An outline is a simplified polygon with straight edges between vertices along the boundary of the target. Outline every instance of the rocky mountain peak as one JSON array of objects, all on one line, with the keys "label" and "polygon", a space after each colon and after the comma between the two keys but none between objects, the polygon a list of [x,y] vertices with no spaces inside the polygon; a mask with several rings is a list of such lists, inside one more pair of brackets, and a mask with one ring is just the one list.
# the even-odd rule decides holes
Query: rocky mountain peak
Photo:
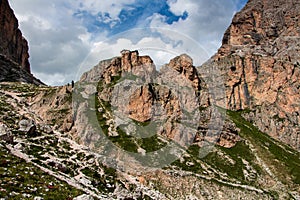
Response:
[{"label": "rocky mountain peak", "polygon": [[197,70],[193,65],[193,61],[191,57],[186,54],[182,54],[182,55],[176,57],[170,60],[168,66],[174,69],[185,76],[187,79],[191,81],[193,86],[196,91],[200,90],[200,80],[198,75]]},{"label": "rocky mountain peak", "polygon": [[[157,71],[152,59],[148,56],[140,56],[138,51],[122,50],[121,56],[113,58],[109,60],[102,61],[91,70],[83,74],[80,81],[81,85],[91,84],[97,87],[97,97],[100,105],[107,105],[103,108],[95,108],[101,112],[113,112],[112,116],[118,116],[114,119],[109,119],[104,113],[102,120],[107,119],[106,125],[111,127],[107,135],[114,136],[120,135],[117,132],[119,126],[123,127],[127,127],[126,132],[134,134],[131,126],[137,123],[144,124],[156,124],[156,129],[152,127],[156,134],[164,136],[177,142],[184,146],[191,144],[195,141],[200,143],[205,140],[209,140],[227,148],[234,146],[239,140],[235,126],[227,122],[220,134],[214,137],[206,133],[209,128],[207,121],[213,118],[212,109],[208,108],[209,96],[205,83],[201,81],[200,77],[191,57],[186,54],[183,54],[172,59]],[[79,138],[86,138],[86,128],[79,126],[77,134]],[[82,115],[78,114],[79,121],[82,121]],[[189,127],[185,127],[185,123],[189,123]],[[92,89],[89,93],[93,93],[96,91]],[[114,110],[105,108],[111,106]],[[125,124],[117,124],[121,122]]]},{"label": "rocky mountain peak", "polygon": [[121,60],[122,70],[126,72],[128,72],[132,71],[133,68],[143,65],[152,65],[153,63],[152,59],[148,56],[139,56],[139,52],[137,50],[133,51],[127,50],[122,50],[121,53]]},{"label": "rocky mountain peak", "polygon": [[300,71],[300,23],[299,19],[300,13],[300,2],[292,0],[283,1],[267,0],[260,1],[256,0],[250,0],[242,10],[235,15],[230,26],[224,34],[223,43],[217,54],[212,57],[213,58],[204,65],[218,66],[222,73],[226,89],[226,100],[228,109],[237,110],[248,110],[252,112],[244,115],[263,131],[299,149],[300,139],[299,131],[296,127],[300,122],[299,112],[300,108],[300,89],[299,85],[300,81],[299,77]]},{"label": "rocky mountain peak", "polygon": [[298,37],[300,32],[299,26],[300,22],[298,21],[300,4],[298,1],[292,0],[285,1],[281,0],[265,0],[261,1],[251,0],[247,4],[242,10],[235,15],[230,26],[225,33],[222,42],[223,46],[230,45],[234,46],[239,45],[260,45],[266,43],[270,43],[274,42],[277,38],[286,36],[293,37]]},{"label": "rocky mountain peak", "polygon": [[152,59],[148,56],[140,56],[138,51],[123,50],[120,52],[121,56],[115,57],[111,59],[100,61],[99,64],[94,67],[89,71],[84,73],[81,77],[80,81],[97,82],[103,78],[106,83],[111,83],[112,77],[119,76],[123,73],[131,73],[135,75],[142,75],[149,76],[155,72],[155,67]]}]

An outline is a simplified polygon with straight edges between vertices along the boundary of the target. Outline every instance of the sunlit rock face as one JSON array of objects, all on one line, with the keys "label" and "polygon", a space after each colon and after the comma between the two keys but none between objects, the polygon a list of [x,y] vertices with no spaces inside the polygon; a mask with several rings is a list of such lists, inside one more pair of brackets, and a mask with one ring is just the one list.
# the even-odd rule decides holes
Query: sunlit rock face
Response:
[{"label": "sunlit rock face", "polygon": [[[100,62],[97,66],[82,75],[80,82],[86,90],[88,88],[85,84],[92,84],[101,108],[94,108],[101,111],[106,121],[105,126],[109,126],[108,131],[108,135],[114,136],[118,135],[118,127],[122,127],[127,134],[138,131],[131,127],[137,123],[142,125],[151,124],[157,126],[150,128],[157,134],[175,141],[183,146],[188,146],[194,143],[200,143],[205,140],[215,143],[228,148],[233,147],[240,139],[237,134],[236,127],[228,122],[223,124],[223,118],[215,119],[214,110],[210,107],[211,103],[210,94],[205,79],[201,80],[201,75],[193,64],[192,58],[185,54],[177,56],[164,65],[157,71],[152,59],[148,56],[140,56],[138,51],[122,50],[121,56]],[[87,125],[82,123],[84,117],[78,113],[83,113],[87,108],[86,104],[81,103],[78,107],[77,117],[75,117],[75,127],[77,127],[77,136],[90,143],[92,140],[86,139],[86,135],[96,141],[98,136],[95,134],[90,135],[93,131],[86,127]],[[209,124],[210,120],[216,120],[221,123],[219,132],[215,135],[207,134],[208,129],[214,125]],[[113,113],[106,116],[105,111]],[[86,92],[92,94],[94,92]]]},{"label": "sunlit rock face", "polygon": [[251,0],[247,4],[240,12],[235,15],[230,26],[224,34],[222,47],[217,52],[205,65],[218,66],[225,81],[226,89],[226,100],[228,109],[237,110],[250,110],[244,116],[261,130],[282,141],[298,149],[300,148],[300,137],[299,133],[300,113],[300,82],[299,78],[300,72],[300,23],[299,19],[300,11],[300,2],[291,0],[285,1],[280,0],[278,1],[269,0],[259,1]]}]

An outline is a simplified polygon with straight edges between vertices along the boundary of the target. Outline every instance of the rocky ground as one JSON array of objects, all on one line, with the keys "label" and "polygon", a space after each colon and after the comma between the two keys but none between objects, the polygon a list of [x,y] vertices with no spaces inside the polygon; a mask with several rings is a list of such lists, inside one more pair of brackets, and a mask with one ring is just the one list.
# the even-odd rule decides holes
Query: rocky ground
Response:
[{"label": "rocky ground", "polygon": [[[17,21],[9,5],[7,0],[2,0],[0,13],[1,25],[0,65],[2,70],[0,80],[0,199],[75,199],[79,200],[102,199],[281,199],[300,199],[300,190],[299,115],[299,75],[300,71],[299,50],[299,3],[293,0],[279,0],[249,1],[243,10],[236,14],[223,39],[223,43],[217,54],[199,68],[194,67],[192,58],[185,54],[175,57],[158,72],[150,56],[140,56],[137,51],[122,50],[120,56],[101,62],[91,70],[83,74],[79,82],[59,87],[51,87],[45,86],[31,75],[28,59],[28,46],[19,29]],[[15,38],[15,43],[8,42]]]},{"label": "rocky ground", "polygon": [[[76,135],[72,134],[74,127],[67,120],[70,113],[69,108],[71,100],[70,96],[71,86],[57,87],[36,86],[28,84],[16,83],[1,83],[0,111],[1,125],[1,157],[0,170],[1,174],[0,191],[0,197],[6,199],[50,199],[54,198],[77,199],[91,198],[98,199],[237,199],[241,198],[250,199],[299,198],[299,153],[279,142],[262,133],[250,123],[242,118],[243,113],[237,112],[227,112],[227,120],[235,124],[240,138],[233,147],[227,148],[217,145],[206,157],[199,157],[202,148],[196,143],[188,147],[185,152],[178,159],[162,168],[153,168],[145,171],[127,170],[120,168],[112,168],[105,154],[100,153],[83,144]],[[107,136],[119,148],[128,151],[134,150],[132,144],[136,145],[136,151],[140,146],[147,152],[155,151],[163,146],[169,140],[161,135],[152,140],[143,140],[141,144],[133,137],[122,136],[120,137]],[[111,119],[109,113],[104,105],[99,105],[106,114],[105,121],[99,119],[100,125],[107,125]],[[134,158],[130,158],[127,166],[134,167]],[[48,98],[39,98],[46,95]],[[49,113],[44,112],[50,108]],[[138,152],[143,155],[143,150]]]}]

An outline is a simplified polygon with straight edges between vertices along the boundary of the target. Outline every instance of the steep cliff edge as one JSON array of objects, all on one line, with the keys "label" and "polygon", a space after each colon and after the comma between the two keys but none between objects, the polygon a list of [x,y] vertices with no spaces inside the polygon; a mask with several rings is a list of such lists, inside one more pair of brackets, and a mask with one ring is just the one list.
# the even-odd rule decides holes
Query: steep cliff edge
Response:
[{"label": "steep cliff edge", "polygon": [[222,45],[217,54],[202,66],[217,66],[220,70],[224,80],[226,88],[225,97],[227,104],[227,108],[233,110],[242,110],[246,111],[243,115],[246,119],[253,123],[262,131],[294,147],[299,150],[300,146],[300,78],[300,23],[299,19],[300,13],[300,2],[293,0],[265,0],[261,1],[255,0],[250,0],[244,8],[238,13],[234,17],[231,24],[225,33],[223,38]]},{"label": "steep cliff edge", "polygon": [[28,58],[29,58],[28,48],[28,44],[26,40],[22,35],[21,31],[18,27],[18,21],[14,14],[14,13],[9,4],[8,0],[0,0],[0,26],[2,27],[0,30],[0,53],[6,55],[10,59],[19,64],[24,69],[28,72],[30,73],[30,66]]},{"label": "steep cliff edge", "polygon": [[32,83],[39,85],[44,83],[37,79],[31,74],[28,49],[29,50],[28,44],[26,40],[22,35],[21,31],[18,27],[18,21],[14,14],[14,13],[9,4],[8,0],[0,0],[0,64],[1,70],[0,77],[0,81],[12,81]]}]

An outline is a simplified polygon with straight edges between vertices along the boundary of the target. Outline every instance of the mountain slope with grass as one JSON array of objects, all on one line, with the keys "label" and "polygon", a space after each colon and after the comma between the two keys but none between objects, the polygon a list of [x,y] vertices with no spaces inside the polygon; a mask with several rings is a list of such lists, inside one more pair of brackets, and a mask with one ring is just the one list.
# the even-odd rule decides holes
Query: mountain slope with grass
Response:
[{"label": "mountain slope with grass", "polygon": [[[299,195],[299,169],[300,165],[299,152],[268,136],[242,117],[248,111],[228,111],[217,106],[218,111],[224,114],[224,120],[227,127],[221,129],[224,133],[232,131],[236,139],[230,147],[220,146],[221,134],[216,142],[205,156],[200,156],[203,152],[206,128],[201,127],[197,128],[198,133],[203,132],[202,139],[196,139],[188,146],[180,146],[176,148],[182,152],[177,158],[172,154],[175,159],[161,168],[153,166],[151,162],[144,162],[142,158],[152,152],[157,152],[161,155],[169,155],[167,150],[159,151],[175,139],[161,131],[149,137],[140,138],[133,133],[159,131],[162,123],[149,120],[145,122],[133,121],[137,128],[136,132],[128,130],[125,126],[114,127],[117,116],[113,104],[109,99],[105,101],[100,98],[103,91],[111,90],[125,80],[120,76],[112,78],[110,82],[106,84],[102,81],[96,83],[96,93],[86,85],[82,88],[76,87],[40,87],[28,84],[12,83],[1,83],[1,151],[3,155],[1,168],[3,177],[1,185],[1,197],[18,197],[27,195],[30,199],[38,195],[46,199],[53,195],[59,195],[66,188],[69,192],[63,194],[69,197],[75,197],[84,193],[98,199],[116,198],[151,199],[197,198],[232,199],[244,198],[251,199],[297,199]],[[89,92],[95,100],[87,99],[96,109],[89,109],[95,114],[96,118],[75,118],[73,123],[68,123],[68,117],[73,115],[69,112],[72,99],[70,95],[72,90],[80,90],[83,99]],[[93,135],[93,126],[83,135],[77,135],[75,129],[81,130],[76,121],[82,119],[95,120],[85,124],[98,124],[103,132],[101,136]],[[23,166],[36,174],[43,174],[44,184],[35,181],[27,176],[25,171],[21,173]],[[105,151],[100,151],[106,145],[109,140],[118,152],[106,147],[106,151],[111,151],[114,156],[108,157]],[[136,153],[132,156],[128,156],[125,163],[111,163],[122,161],[122,151]],[[25,180],[23,189],[12,187],[10,183],[21,184],[19,179]],[[28,163],[15,165],[15,156],[19,157]],[[208,112],[209,107],[199,107],[202,114]],[[223,136],[222,140],[231,140],[231,138]],[[143,169],[143,163],[151,166]],[[156,157],[147,156],[155,161]],[[95,145],[96,140],[102,145]],[[206,141],[214,141],[209,137]],[[89,112],[86,108],[82,113]],[[154,85],[157,89],[161,87]],[[48,114],[44,113],[46,109]]]},{"label": "mountain slope with grass", "polygon": [[230,26],[225,33],[223,38],[222,45],[218,51],[204,66],[209,67],[217,66],[224,81],[226,90],[225,93],[226,108],[233,110],[250,110],[243,114],[245,118],[259,128],[260,131],[268,133],[270,136],[287,144],[298,150],[300,149],[300,137],[299,130],[300,118],[299,114],[300,106],[300,89],[299,85],[300,61],[300,23],[298,19],[300,15],[300,5],[298,1],[289,0],[285,1],[266,0],[262,1],[250,0],[242,10],[235,15]]},{"label": "mountain slope with grass", "polygon": [[[80,80],[74,84],[57,87],[46,86],[14,77],[16,73],[4,70],[6,79],[0,85],[0,198],[13,199],[192,199],[300,199],[300,189],[299,117],[297,113],[299,104],[298,47],[299,22],[297,18],[299,12],[298,3],[294,1],[250,0],[242,11],[236,14],[231,25],[225,33],[223,44],[218,53],[202,66],[196,68],[191,57],[185,54],[179,55],[172,59],[157,71],[151,56],[139,55],[138,51],[123,50],[120,55],[108,60],[102,61],[91,70],[83,74]],[[12,63],[10,58],[2,55],[0,63]],[[20,64],[14,62],[15,69],[20,69]]]}]

